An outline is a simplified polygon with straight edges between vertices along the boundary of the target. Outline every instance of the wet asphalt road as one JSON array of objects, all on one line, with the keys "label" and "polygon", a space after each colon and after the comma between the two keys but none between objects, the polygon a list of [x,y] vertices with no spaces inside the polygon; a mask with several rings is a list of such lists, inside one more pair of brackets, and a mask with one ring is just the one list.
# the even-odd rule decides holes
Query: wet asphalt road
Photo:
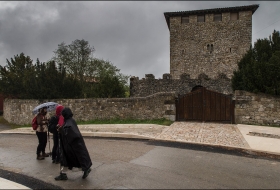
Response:
[{"label": "wet asphalt road", "polygon": [[[4,164],[2,163],[0,163],[0,177],[6,179],[23,185],[32,189],[61,189],[60,187],[49,183],[47,183],[41,180],[37,179],[33,177],[29,177],[29,176],[18,173],[12,171],[6,170],[10,168],[4,169]],[[0,131],[12,129],[8,126],[0,124]],[[0,183],[0,187],[1,189],[1,185]]]},{"label": "wet asphalt road", "polygon": [[[16,180],[27,181],[27,184],[21,183],[33,189],[51,189],[60,187],[64,189],[190,189],[199,188],[205,189],[232,188],[236,189],[240,188],[253,189],[278,189],[280,186],[280,162],[276,160],[271,160],[248,157],[239,153],[227,152],[206,147],[169,143],[155,142],[143,140],[107,139],[109,138],[84,138],[93,162],[92,171],[86,179],[82,179],[82,172],[78,171],[75,172],[67,171],[69,181],[55,181],[54,177],[58,175],[59,170],[59,166],[51,163],[51,159],[47,158],[42,161],[37,161],[35,152],[37,144],[37,137],[33,135],[5,134],[0,134],[0,162],[2,169],[15,172],[9,175],[11,180]],[[0,175],[8,175],[1,170]],[[39,185],[34,187],[30,185]]]},{"label": "wet asphalt road", "polygon": [[2,124],[0,124],[0,131],[12,129],[10,127]]}]

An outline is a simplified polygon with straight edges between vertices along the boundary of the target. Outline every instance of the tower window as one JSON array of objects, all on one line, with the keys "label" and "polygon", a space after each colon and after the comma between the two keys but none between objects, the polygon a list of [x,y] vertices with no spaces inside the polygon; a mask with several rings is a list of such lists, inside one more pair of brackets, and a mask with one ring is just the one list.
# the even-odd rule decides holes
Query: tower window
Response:
[{"label": "tower window", "polygon": [[222,21],[222,14],[220,13],[218,14],[214,14],[214,20],[215,22],[220,21]]},{"label": "tower window", "polygon": [[211,54],[213,51],[213,44],[207,44],[207,49]]},{"label": "tower window", "polygon": [[233,21],[235,20],[239,20],[239,16],[238,12],[233,12],[235,13],[230,13],[230,20],[234,20]]},{"label": "tower window", "polygon": [[187,16],[183,16],[185,17],[181,17],[181,23],[189,23],[189,17]]},{"label": "tower window", "polygon": [[205,15],[198,15],[197,18],[197,22],[205,22]]}]

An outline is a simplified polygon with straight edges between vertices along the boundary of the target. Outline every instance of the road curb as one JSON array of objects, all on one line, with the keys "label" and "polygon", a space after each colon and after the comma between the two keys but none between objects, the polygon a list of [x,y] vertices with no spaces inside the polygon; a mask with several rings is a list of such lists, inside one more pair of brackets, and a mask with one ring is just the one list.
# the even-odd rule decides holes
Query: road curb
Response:
[{"label": "road curb", "polygon": [[85,137],[107,137],[105,138],[110,137],[117,138],[134,139],[138,139],[151,140],[152,138],[145,136],[133,134],[125,133],[119,133],[103,132],[81,132],[82,136]]},{"label": "road curb", "polygon": [[[280,160],[280,154],[272,152],[255,150],[250,148],[243,148],[232,146],[217,145],[213,144],[201,143],[192,142],[177,140],[167,140],[144,136],[131,134],[121,133],[113,133],[97,132],[90,135],[89,136],[91,137],[98,137],[102,138],[103,137],[107,138],[109,137],[113,138],[128,139],[134,139],[147,140],[160,142],[181,143],[192,145],[209,147],[223,149],[225,150],[238,152],[249,155],[254,156],[265,158]],[[83,133],[82,132],[83,136],[88,136],[88,135],[90,133]]]},{"label": "road curb", "polygon": [[231,151],[247,155],[253,157],[265,158],[279,160],[280,162],[280,154],[272,152],[266,151],[262,151],[256,150],[249,148],[245,148],[230,146],[219,145],[203,143],[191,142],[184,141],[178,140],[170,140],[156,139],[152,139],[157,142],[174,143],[179,143],[194,146],[199,146],[203,147],[214,148],[222,150]]}]

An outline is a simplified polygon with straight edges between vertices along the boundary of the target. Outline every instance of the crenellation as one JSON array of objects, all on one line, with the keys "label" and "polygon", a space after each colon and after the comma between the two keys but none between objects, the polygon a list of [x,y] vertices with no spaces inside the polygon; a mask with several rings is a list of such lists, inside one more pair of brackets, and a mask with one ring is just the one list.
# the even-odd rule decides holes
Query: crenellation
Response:
[{"label": "crenellation", "polygon": [[[173,79],[172,75],[163,74],[163,79],[135,80],[131,81],[130,84],[132,88],[130,90],[130,97],[143,97],[153,95],[154,93],[165,92],[176,92],[176,94],[185,94],[191,92],[192,88],[199,85],[207,88],[208,89],[223,93],[224,94],[233,94],[231,86],[231,80],[224,74],[218,73],[216,79],[210,79],[209,76],[204,73],[200,74],[197,79],[191,79],[189,74],[184,73],[180,75],[180,79]],[[166,80],[165,76],[170,76],[170,79]]]}]

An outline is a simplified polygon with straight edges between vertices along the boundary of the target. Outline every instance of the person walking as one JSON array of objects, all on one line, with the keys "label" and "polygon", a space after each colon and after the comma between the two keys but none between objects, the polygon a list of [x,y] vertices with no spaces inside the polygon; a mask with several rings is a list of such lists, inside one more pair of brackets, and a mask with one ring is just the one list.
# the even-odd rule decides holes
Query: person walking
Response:
[{"label": "person walking", "polygon": [[84,179],[88,176],[91,171],[92,162],[84,141],[84,140],[78,128],[76,121],[72,118],[73,114],[70,108],[67,107],[62,110],[62,115],[64,119],[64,123],[62,127],[58,128],[58,130],[61,136],[60,142],[61,158],[60,157],[61,162],[60,175],[56,177],[55,176],[55,180],[66,180],[68,179],[66,173],[63,173],[63,171],[64,167],[68,167],[71,171],[73,167],[80,168],[82,169],[83,173],[82,179],[83,178]]},{"label": "person walking", "polygon": [[52,157],[52,163],[58,164],[60,159],[59,144],[59,134],[57,130],[59,121],[59,119],[62,123],[63,125],[63,116],[61,115],[61,111],[65,108],[61,105],[58,105],[56,108],[56,113],[50,120],[50,128],[52,129],[53,135],[53,140]]},{"label": "person walking", "polygon": [[39,144],[38,144],[36,153],[37,155],[37,160],[43,160],[44,158],[49,156],[49,154],[45,153],[45,151],[47,143],[47,138],[48,126],[47,128],[48,123],[48,119],[46,113],[47,115],[47,107],[43,107],[45,108],[41,108],[40,111],[37,116],[37,122],[38,126],[36,130],[36,134],[38,138]]}]

